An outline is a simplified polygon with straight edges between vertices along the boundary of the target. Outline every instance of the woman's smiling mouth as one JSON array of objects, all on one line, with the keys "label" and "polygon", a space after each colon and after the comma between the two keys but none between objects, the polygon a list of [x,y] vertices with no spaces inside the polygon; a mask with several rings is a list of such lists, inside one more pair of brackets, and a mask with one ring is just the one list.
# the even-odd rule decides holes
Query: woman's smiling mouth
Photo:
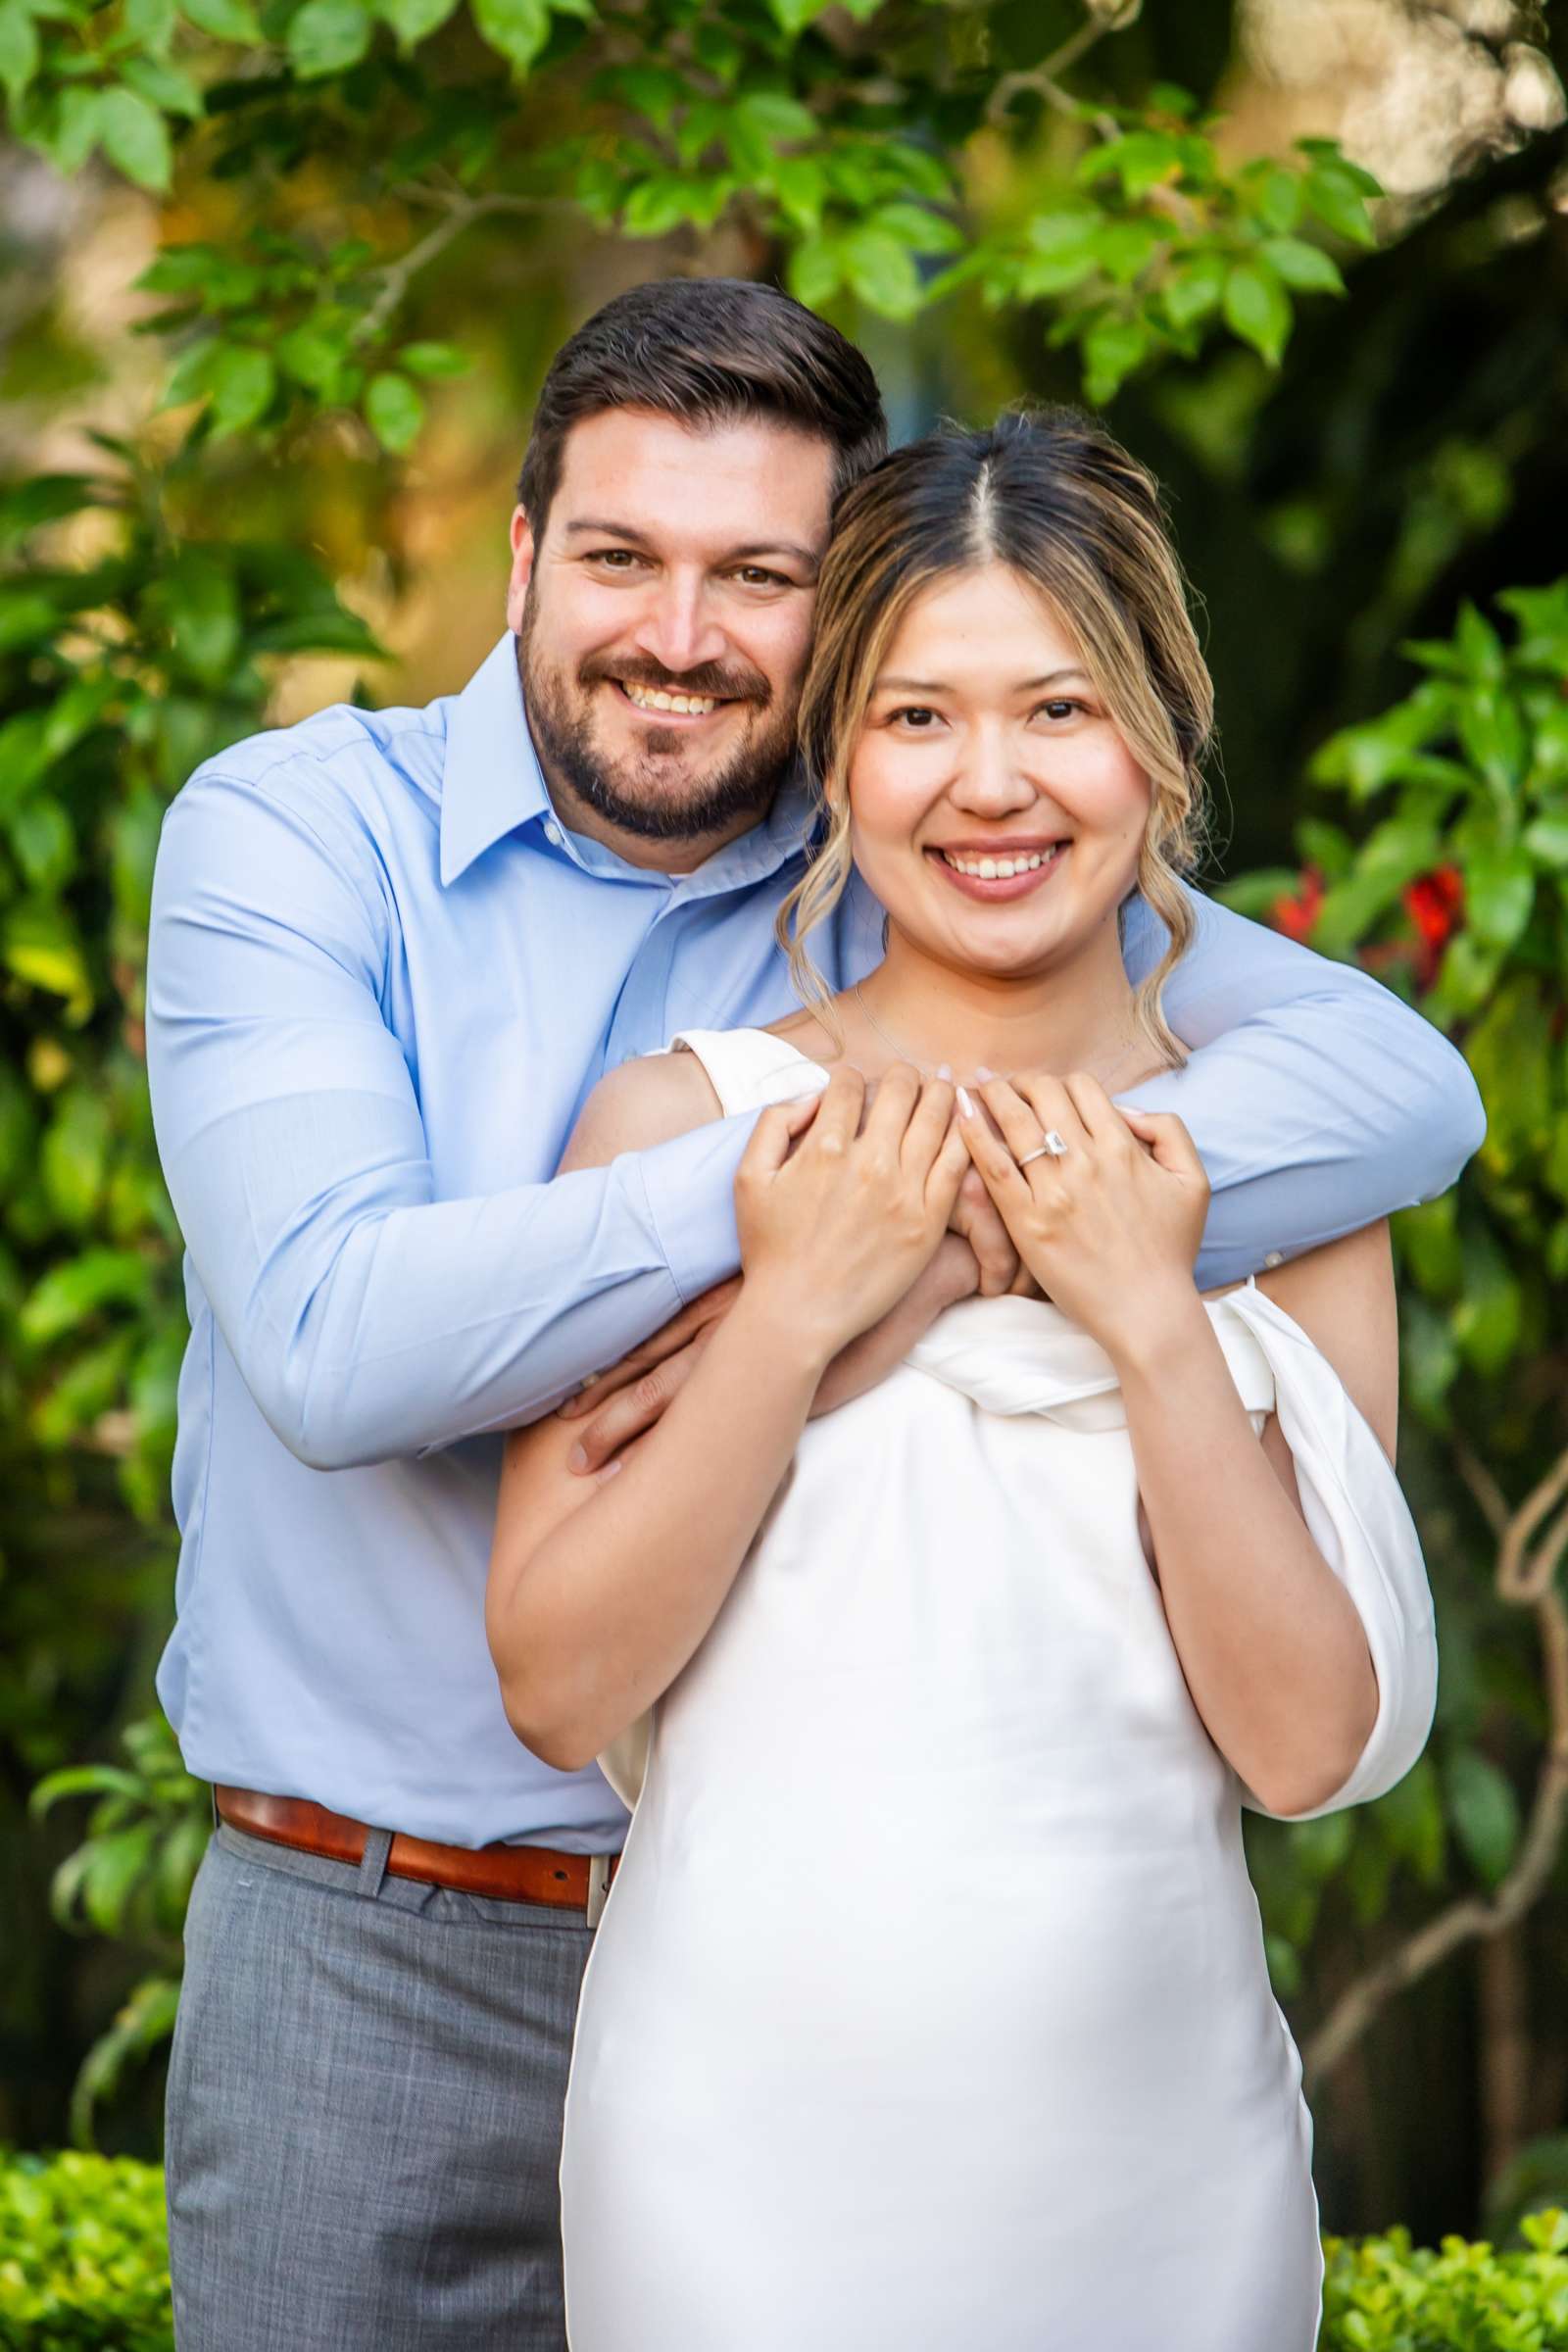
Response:
[{"label": "woman's smiling mouth", "polygon": [[1047,843],[997,845],[985,850],[969,845],[928,848],[925,853],[945,878],[967,897],[990,902],[1015,900],[1042,886],[1061,863],[1071,845],[1066,839]]}]

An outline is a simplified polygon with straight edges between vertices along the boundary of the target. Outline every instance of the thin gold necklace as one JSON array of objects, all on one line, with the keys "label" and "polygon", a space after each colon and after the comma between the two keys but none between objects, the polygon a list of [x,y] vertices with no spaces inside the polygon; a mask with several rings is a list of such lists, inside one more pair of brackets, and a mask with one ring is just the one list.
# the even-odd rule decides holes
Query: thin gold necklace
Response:
[{"label": "thin gold necklace", "polygon": [[[854,983],[852,992],[869,1026],[882,1042],[890,1048],[899,1059],[916,1068],[923,1077],[952,1079],[953,1074],[948,1065],[930,1065],[922,1060],[887,1031],[871,1010],[865,1000],[860,983]],[[1127,1058],[1130,1048],[1111,1066],[1112,1077]],[[1111,1091],[1108,1079],[1100,1080],[1108,1095]],[[1011,1076],[1017,1073],[987,1072],[989,1076]]]}]

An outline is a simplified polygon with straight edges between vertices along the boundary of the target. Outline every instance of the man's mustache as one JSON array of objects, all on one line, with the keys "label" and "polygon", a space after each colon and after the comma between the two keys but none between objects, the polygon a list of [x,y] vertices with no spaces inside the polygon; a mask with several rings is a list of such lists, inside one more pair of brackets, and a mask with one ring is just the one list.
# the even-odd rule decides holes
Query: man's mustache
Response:
[{"label": "man's mustache", "polygon": [[764,708],[772,697],[766,676],[755,669],[737,671],[712,663],[696,665],[686,672],[672,675],[644,660],[620,659],[604,655],[591,657],[579,667],[579,681],[585,685],[608,680],[648,690],[727,700],[744,700]]}]

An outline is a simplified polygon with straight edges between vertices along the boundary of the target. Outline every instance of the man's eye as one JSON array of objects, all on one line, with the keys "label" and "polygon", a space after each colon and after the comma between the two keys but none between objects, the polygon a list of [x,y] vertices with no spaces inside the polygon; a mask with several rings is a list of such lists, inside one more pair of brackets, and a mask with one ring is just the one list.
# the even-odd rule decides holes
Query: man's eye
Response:
[{"label": "man's eye", "polygon": [[591,552],[588,562],[612,569],[623,570],[642,561],[635,551],[624,549],[609,549]]},{"label": "man's eye", "polygon": [[793,584],[782,575],[760,566],[753,565],[738,566],[736,576],[748,585],[786,586]]}]

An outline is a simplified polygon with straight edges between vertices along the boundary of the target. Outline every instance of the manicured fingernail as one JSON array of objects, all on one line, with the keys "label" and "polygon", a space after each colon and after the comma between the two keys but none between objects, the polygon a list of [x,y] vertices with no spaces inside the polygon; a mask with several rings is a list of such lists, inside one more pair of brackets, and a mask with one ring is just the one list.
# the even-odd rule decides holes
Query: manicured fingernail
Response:
[{"label": "manicured fingernail", "polygon": [[977,1065],[976,1076],[982,1083],[988,1081],[996,1074],[985,1065]]},{"label": "manicured fingernail", "polygon": [[623,1457],[617,1455],[602,1466],[599,1477],[602,1481],[619,1472],[623,1465]]},{"label": "manicured fingernail", "polygon": [[588,1456],[585,1448],[580,1443],[573,1446],[568,1454],[568,1466],[571,1471],[579,1473],[586,1470],[588,1466]]},{"label": "manicured fingernail", "polygon": [[953,1072],[949,1064],[943,1063],[937,1067],[936,1075],[938,1079],[947,1082],[951,1082],[953,1078]]},{"label": "manicured fingernail", "polygon": [[971,1119],[974,1115],[974,1108],[972,1101],[964,1087],[960,1086],[956,1089],[957,1101],[963,1115]]}]

